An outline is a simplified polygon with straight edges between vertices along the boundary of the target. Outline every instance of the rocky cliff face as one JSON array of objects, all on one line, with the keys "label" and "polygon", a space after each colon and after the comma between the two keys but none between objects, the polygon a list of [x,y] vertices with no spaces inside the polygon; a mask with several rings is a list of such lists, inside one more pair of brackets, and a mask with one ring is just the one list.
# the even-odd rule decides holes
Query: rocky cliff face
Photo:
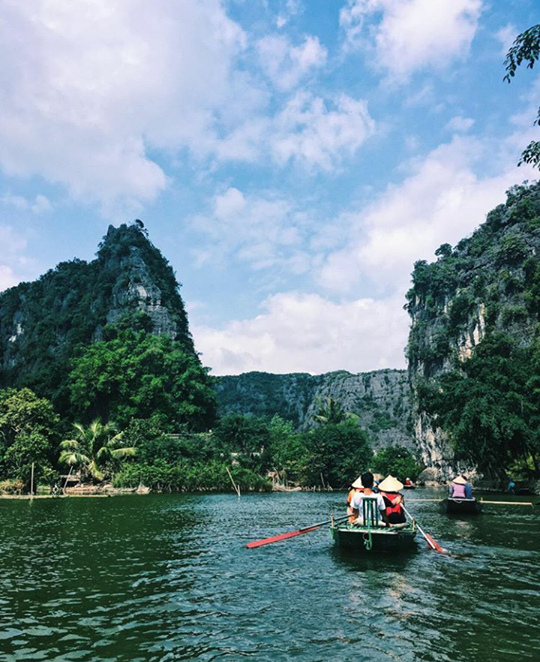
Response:
[{"label": "rocky cliff face", "polygon": [[445,243],[436,253],[438,257],[435,263],[418,262],[413,273],[413,288],[409,291],[407,308],[412,322],[408,345],[409,374],[414,395],[413,413],[416,438],[424,464],[431,468],[426,475],[433,480],[445,480],[458,471],[474,471],[474,467],[460,464],[456,459],[446,430],[439,427],[437,420],[426,413],[422,396],[422,385],[435,383],[441,375],[451,370],[458,370],[488,335],[497,332],[506,332],[518,345],[529,346],[537,335],[540,307],[540,184],[530,186],[514,187],[508,194],[507,202],[489,213],[485,222],[468,238],[464,239],[454,248]]},{"label": "rocky cliff face", "polygon": [[96,259],[88,263],[77,259],[62,263],[33,283],[23,283],[0,294],[0,388],[10,386],[29,386],[39,394],[52,398],[60,407],[67,397],[64,384],[70,358],[86,345],[102,338],[107,324],[118,323],[134,328],[142,328],[154,334],[168,334],[190,353],[195,351],[177,281],[171,267],[156,247],[148,240],[142,222],[130,226],[110,227],[99,248]]},{"label": "rocky cliff face", "polygon": [[305,373],[279,375],[257,372],[217,378],[218,414],[234,412],[269,417],[277,414],[291,421],[300,431],[316,426],[315,417],[321,404],[329,397],[339,402],[346,412],[357,414],[361,426],[367,430],[373,447],[378,448],[392,444],[404,446],[415,452],[411,422],[410,388],[406,371],[396,370],[383,370],[367,373],[354,374],[342,371],[313,376]]}]

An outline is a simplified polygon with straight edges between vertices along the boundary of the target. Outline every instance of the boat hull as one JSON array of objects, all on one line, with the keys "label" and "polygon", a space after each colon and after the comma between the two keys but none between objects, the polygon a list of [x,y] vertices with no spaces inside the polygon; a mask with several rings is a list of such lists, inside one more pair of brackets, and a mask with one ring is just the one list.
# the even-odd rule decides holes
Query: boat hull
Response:
[{"label": "boat hull", "polygon": [[461,515],[474,515],[479,514],[482,510],[481,504],[475,499],[457,499],[447,498],[440,502],[440,509],[442,513]]},{"label": "boat hull", "polygon": [[402,529],[386,528],[381,528],[376,529],[364,527],[358,527],[350,526],[334,527],[331,528],[331,533],[335,543],[340,549],[351,551],[359,554],[388,553],[399,553],[404,552],[413,548],[416,534],[416,529],[412,525]]}]

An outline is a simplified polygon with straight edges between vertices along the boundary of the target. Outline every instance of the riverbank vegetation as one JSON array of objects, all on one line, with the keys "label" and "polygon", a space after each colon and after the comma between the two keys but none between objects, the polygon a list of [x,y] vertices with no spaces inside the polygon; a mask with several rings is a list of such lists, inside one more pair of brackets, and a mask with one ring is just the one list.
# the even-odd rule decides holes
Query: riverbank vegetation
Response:
[{"label": "riverbank vegetation", "polygon": [[54,489],[62,489],[68,478],[76,477],[84,484],[112,483],[116,488],[135,488],[142,484],[154,491],[233,491],[233,482],[243,491],[262,491],[272,489],[272,485],[345,489],[365,468],[372,467],[410,475],[421,470],[405,449],[388,449],[374,457],[366,434],[355,419],[343,416],[321,422],[318,428],[305,432],[295,431],[291,422],[276,415],[271,420],[234,413],[221,418],[211,430],[202,432],[182,422],[171,432],[172,422],[164,417],[162,411],[148,418],[130,418],[121,429],[111,421],[68,424],[59,417],[48,400],[38,397],[29,389],[6,389],[0,393],[0,493],[29,491],[34,466],[34,483]]}]

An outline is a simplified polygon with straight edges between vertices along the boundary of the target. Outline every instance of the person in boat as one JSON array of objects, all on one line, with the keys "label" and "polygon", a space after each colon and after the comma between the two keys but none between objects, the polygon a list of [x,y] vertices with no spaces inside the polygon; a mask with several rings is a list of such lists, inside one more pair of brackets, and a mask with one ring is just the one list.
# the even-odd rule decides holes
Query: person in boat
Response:
[{"label": "person in boat", "polygon": [[516,483],[512,480],[514,479],[510,479],[506,491],[511,494],[515,494]]},{"label": "person in boat", "polygon": [[403,495],[399,491],[403,488],[403,484],[395,477],[388,475],[379,485],[379,489],[382,494],[386,507],[386,515],[390,524],[401,524],[406,522],[405,513],[403,509],[404,499]]},{"label": "person in boat", "polygon": [[471,499],[473,498],[473,494],[472,487],[468,481],[467,476],[466,476],[462,474],[462,478],[466,481],[465,488],[466,499]]},{"label": "person in boat", "polygon": [[358,512],[358,517],[353,523],[361,525],[363,524],[362,514],[363,510],[363,502],[364,498],[369,497],[376,499],[376,505],[382,519],[388,527],[390,524],[386,515],[386,506],[382,494],[373,492],[374,478],[372,472],[367,472],[361,475],[360,480],[363,487],[363,491],[359,491],[354,494],[351,503],[351,507]]},{"label": "person in boat", "polygon": [[[468,482],[464,477],[460,475],[453,479],[449,489],[449,497],[457,499],[472,499],[472,489]],[[468,486],[468,490],[465,488]]]},{"label": "person in boat", "polygon": [[414,484],[412,480],[408,477],[405,480],[404,484],[406,487],[410,487],[414,486]]},{"label": "person in boat", "polygon": [[363,492],[363,486],[361,480],[361,476],[351,485],[351,489],[348,494],[347,501],[347,513],[349,516],[349,522],[353,523],[352,522],[359,517],[359,511],[353,508],[351,503],[354,496],[357,492],[359,493]]}]

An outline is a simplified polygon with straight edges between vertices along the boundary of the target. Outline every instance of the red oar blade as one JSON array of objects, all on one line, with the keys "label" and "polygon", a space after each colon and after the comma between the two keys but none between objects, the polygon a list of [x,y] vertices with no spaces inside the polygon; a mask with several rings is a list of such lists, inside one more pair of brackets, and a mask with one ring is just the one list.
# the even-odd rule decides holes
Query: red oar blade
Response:
[{"label": "red oar blade", "polygon": [[430,535],[426,533],[424,535],[429,547],[434,550],[440,553],[448,553],[446,552],[448,551],[443,548],[433,539],[431,535]]},{"label": "red oar blade", "polygon": [[246,545],[250,549],[273,543],[307,533],[314,530],[319,529],[319,525],[311,527],[295,531],[289,532],[275,536],[251,542]]}]

